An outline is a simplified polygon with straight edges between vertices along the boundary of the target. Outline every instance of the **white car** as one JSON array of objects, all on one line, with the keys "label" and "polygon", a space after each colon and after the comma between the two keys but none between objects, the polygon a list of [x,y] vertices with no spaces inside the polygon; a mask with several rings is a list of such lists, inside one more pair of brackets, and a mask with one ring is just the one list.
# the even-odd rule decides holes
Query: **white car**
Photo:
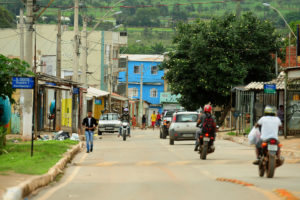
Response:
[{"label": "white car", "polygon": [[195,140],[195,135],[198,128],[196,126],[199,114],[196,112],[178,112],[173,114],[173,117],[172,122],[169,128],[170,145],[174,145],[174,141],[189,140]]},{"label": "white car", "polygon": [[119,115],[116,113],[106,113],[108,114],[103,114],[100,118],[98,126],[98,134],[100,135],[104,132],[114,133],[115,132],[119,132],[119,129],[121,125],[121,121],[119,119]]}]

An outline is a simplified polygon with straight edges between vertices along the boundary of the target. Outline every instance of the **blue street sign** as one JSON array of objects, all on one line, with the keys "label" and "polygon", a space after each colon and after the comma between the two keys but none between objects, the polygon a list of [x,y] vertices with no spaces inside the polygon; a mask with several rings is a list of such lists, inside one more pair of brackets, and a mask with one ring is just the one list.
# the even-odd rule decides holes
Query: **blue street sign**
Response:
[{"label": "blue street sign", "polygon": [[73,88],[73,94],[79,94],[79,88]]},{"label": "blue street sign", "polygon": [[276,94],[276,84],[264,84],[264,93],[271,94]]},{"label": "blue street sign", "polygon": [[34,78],[32,77],[13,77],[12,80],[12,87],[15,89],[33,89],[34,87]]},{"label": "blue street sign", "polygon": [[55,83],[47,82],[46,83],[47,85],[56,86],[56,84]]}]

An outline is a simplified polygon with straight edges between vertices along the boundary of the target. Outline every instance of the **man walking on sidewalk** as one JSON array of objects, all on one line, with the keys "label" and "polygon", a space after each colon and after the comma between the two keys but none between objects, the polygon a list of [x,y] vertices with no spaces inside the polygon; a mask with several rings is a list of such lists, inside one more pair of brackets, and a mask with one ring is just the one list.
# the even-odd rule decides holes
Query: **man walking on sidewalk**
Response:
[{"label": "man walking on sidewalk", "polygon": [[95,118],[92,117],[92,111],[89,111],[88,114],[89,115],[85,118],[84,119],[82,125],[84,126],[85,130],[86,141],[87,153],[92,152],[93,150],[93,137],[94,131],[96,127],[98,124]]}]

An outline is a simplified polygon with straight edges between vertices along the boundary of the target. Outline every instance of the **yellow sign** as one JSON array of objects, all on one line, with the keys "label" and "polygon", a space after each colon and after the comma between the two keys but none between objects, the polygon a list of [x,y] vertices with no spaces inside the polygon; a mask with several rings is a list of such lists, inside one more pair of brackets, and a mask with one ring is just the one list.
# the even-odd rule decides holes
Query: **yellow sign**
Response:
[{"label": "yellow sign", "polygon": [[62,99],[62,123],[61,121],[62,126],[71,127],[72,127],[72,99],[70,98],[68,99]]},{"label": "yellow sign", "polygon": [[298,64],[300,64],[300,56],[297,57],[298,61]]}]

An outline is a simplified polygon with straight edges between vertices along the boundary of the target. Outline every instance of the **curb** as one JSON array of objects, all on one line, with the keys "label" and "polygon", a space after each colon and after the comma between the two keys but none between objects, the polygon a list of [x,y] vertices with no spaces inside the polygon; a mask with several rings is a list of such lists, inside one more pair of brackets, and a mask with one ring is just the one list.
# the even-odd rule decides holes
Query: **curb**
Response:
[{"label": "curb", "polygon": [[[233,136],[225,135],[226,136],[222,135],[224,136],[219,136],[220,139],[227,140],[243,145],[250,146],[252,145],[249,145],[248,138],[244,137]],[[299,151],[287,150],[282,149],[281,154],[284,156],[293,157],[295,159],[300,159],[300,153]]]},{"label": "curb", "polygon": [[9,188],[7,188],[2,198],[4,200],[20,200],[24,198],[30,194],[34,191],[39,188],[47,185],[55,179],[58,174],[60,174],[67,164],[67,163],[71,161],[74,156],[80,151],[83,146],[83,142],[78,142],[80,143],[76,145],[71,149],[66,152],[63,158],[60,159],[53,167],[49,169],[47,173],[38,177],[33,178],[27,181],[21,183],[17,186]]}]

